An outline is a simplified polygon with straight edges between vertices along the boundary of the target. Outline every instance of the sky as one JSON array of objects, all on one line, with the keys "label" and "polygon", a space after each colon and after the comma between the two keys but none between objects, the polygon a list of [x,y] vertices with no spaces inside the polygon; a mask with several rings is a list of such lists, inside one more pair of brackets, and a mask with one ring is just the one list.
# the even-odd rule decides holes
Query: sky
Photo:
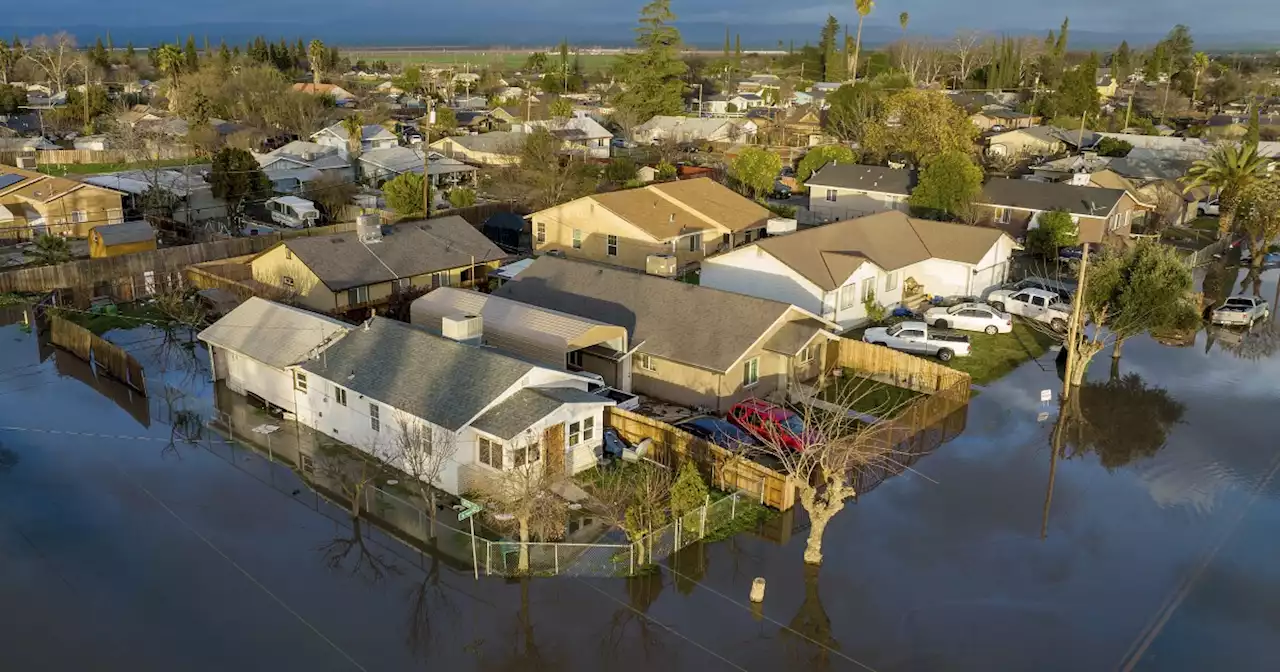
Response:
[{"label": "sky", "polygon": [[[645,0],[488,0],[453,2],[410,0],[222,0],[215,2],[180,0],[58,0],[54,2],[6,3],[3,22],[23,34],[63,27],[82,36],[110,28],[114,35],[141,36],[169,29],[197,29],[215,36],[221,31],[239,36],[240,31],[314,33],[339,43],[432,44],[516,44],[540,41],[553,34],[567,34],[576,42],[619,43],[628,39],[628,31]],[[1083,36],[1090,34],[1160,36],[1176,23],[1187,23],[1195,33],[1219,40],[1242,35],[1254,40],[1280,30],[1277,0],[1226,0],[1210,5],[1200,0],[881,0],[867,20],[868,41],[895,39],[900,11],[911,13],[911,29],[920,33],[945,34],[962,28],[995,32],[1044,33],[1070,14],[1073,28]],[[849,24],[857,23],[852,0],[673,0],[673,9],[686,29],[686,40],[711,45],[726,25],[743,34],[744,43],[772,43],[779,39],[804,39],[815,33],[829,12]]]}]

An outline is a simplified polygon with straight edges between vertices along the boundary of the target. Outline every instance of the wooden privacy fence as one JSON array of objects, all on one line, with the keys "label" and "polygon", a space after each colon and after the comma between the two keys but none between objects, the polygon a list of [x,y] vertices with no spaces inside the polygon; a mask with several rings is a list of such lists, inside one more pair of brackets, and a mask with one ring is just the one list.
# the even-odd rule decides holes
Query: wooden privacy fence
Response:
[{"label": "wooden privacy fence", "polygon": [[16,165],[17,156],[35,154],[38,166],[68,164],[138,163],[144,168],[146,163],[153,160],[168,161],[191,158],[195,156],[189,147],[182,145],[171,146],[161,146],[145,152],[145,158],[138,152],[131,150],[113,150],[69,149],[41,150],[22,152],[9,151],[0,153],[0,163]]},{"label": "wooden privacy fence", "polygon": [[145,376],[141,365],[131,356],[122,349],[76,324],[56,315],[50,315],[50,339],[52,344],[67,350],[86,362],[90,362],[143,395],[147,394]]},{"label": "wooden privacy fence", "polygon": [[793,507],[795,502],[795,489],[786,476],[661,421],[614,407],[606,407],[605,425],[613,428],[625,439],[633,444],[647,438],[653,441],[647,457],[675,471],[684,459],[692,459],[704,474],[709,476],[711,485],[726,491],[742,490],[754,494],[767,506],[784,511]]},{"label": "wooden privacy fence", "polygon": [[828,348],[827,368],[838,367],[852,369],[860,376],[887,384],[912,390],[927,395],[936,395],[945,391],[952,397],[960,398],[962,404],[968,401],[971,378],[968,374],[945,366],[927,359],[860,341],[843,338],[837,342],[837,347]]}]

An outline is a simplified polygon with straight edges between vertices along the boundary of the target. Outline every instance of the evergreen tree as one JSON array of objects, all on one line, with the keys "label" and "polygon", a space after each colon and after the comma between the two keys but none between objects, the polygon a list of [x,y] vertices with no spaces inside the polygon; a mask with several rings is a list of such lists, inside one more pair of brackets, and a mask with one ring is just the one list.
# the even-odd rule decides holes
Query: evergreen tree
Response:
[{"label": "evergreen tree", "polygon": [[1122,42],[1112,57],[1111,64],[1112,74],[1116,81],[1122,82],[1127,80],[1128,76],[1132,71],[1132,61],[1133,57],[1131,49],[1126,40]]},{"label": "evergreen tree", "polygon": [[196,44],[193,35],[189,35],[186,41],[184,52],[185,68],[187,72],[196,72],[199,68],[199,56],[196,48]]},{"label": "evergreen tree", "polygon": [[106,48],[108,51],[113,53],[115,49],[113,41],[111,37],[109,29],[106,33]]},{"label": "evergreen tree", "polygon": [[203,39],[203,54],[206,59],[212,59],[213,55],[210,44],[209,38],[206,33]]},{"label": "evergreen tree", "polygon": [[843,60],[841,56],[838,42],[841,26],[834,16],[829,15],[827,21],[822,30],[819,48],[822,54],[823,68],[820,74],[826,81],[840,81],[838,76]]},{"label": "evergreen tree", "polygon": [[725,29],[724,52],[723,55],[726,60],[731,56],[731,42],[730,29],[727,25]]},{"label": "evergreen tree", "polygon": [[1259,106],[1257,100],[1252,100],[1250,106],[1250,116],[1245,139],[1245,143],[1256,148],[1260,142],[1260,129]]},{"label": "evergreen tree", "polygon": [[683,79],[688,67],[680,57],[681,37],[679,30],[671,24],[677,18],[670,8],[671,0],[652,0],[641,10],[637,40],[640,51],[624,55],[618,67],[628,88],[617,97],[616,105],[641,120],[647,120],[657,115],[678,115],[684,110],[683,94],[685,89]]},{"label": "evergreen tree", "polygon": [[135,58],[136,54],[136,50],[134,45],[132,41],[128,41],[126,45],[125,54],[126,59],[131,61]]},{"label": "evergreen tree", "polygon": [[1066,56],[1068,45],[1069,17],[1065,17],[1059,32],[1057,40],[1054,46],[1054,54],[1056,58],[1060,60]]},{"label": "evergreen tree", "polygon": [[232,56],[224,39],[222,40],[219,47],[218,56],[218,61],[219,65],[224,71],[228,69],[232,60]]}]

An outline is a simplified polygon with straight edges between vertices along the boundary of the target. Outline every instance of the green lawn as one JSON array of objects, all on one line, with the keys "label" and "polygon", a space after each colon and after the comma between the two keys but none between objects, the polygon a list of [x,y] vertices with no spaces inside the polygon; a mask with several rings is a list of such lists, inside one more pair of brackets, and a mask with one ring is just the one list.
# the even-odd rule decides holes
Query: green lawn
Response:
[{"label": "green lawn", "polygon": [[883,417],[891,417],[909,402],[921,394],[914,391],[886,384],[858,376],[856,371],[846,368],[843,375],[836,384],[827,386],[822,392],[822,400],[847,406],[856,411]]},{"label": "green lawn", "polygon": [[1013,332],[1006,334],[988,335],[984,333],[967,332],[971,339],[971,353],[969,357],[956,357],[946,364],[950,367],[970,374],[974,384],[983,385],[994,381],[1008,374],[1024,362],[1042,357],[1057,340],[1051,336],[1015,317]]},{"label": "green lawn", "polygon": [[1212,232],[1216,234],[1219,228],[1219,217],[1198,217],[1189,223],[1188,222],[1187,227],[1193,229]]},{"label": "green lawn", "polygon": [[112,163],[56,164],[43,165],[39,167],[40,171],[49,175],[62,176],[69,174],[86,175],[117,172],[129,170],[179,166],[199,163],[193,158],[187,159],[176,159],[131,163],[124,162]]}]

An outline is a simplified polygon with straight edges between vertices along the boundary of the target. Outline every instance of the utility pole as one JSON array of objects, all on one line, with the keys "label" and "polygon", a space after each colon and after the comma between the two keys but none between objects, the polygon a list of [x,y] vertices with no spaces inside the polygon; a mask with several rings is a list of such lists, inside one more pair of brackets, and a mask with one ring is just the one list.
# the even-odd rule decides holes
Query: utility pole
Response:
[{"label": "utility pole", "polygon": [[435,125],[436,119],[435,103],[434,99],[427,96],[428,112],[427,118],[428,126],[422,147],[424,172],[423,173],[424,219],[429,219],[432,211],[431,178],[429,167],[430,141],[431,127]]},{"label": "utility pole", "polygon": [[1129,128],[1131,114],[1133,102],[1133,93],[1130,93],[1127,106],[1126,112],[1125,123],[1121,131],[1122,132]]},{"label": "utility pole", "polygon": [[1082,117],[1077,146],[1077,150],[1083,153],[1083,138],[1086,126],[1087,111],[1082,113]]}]

